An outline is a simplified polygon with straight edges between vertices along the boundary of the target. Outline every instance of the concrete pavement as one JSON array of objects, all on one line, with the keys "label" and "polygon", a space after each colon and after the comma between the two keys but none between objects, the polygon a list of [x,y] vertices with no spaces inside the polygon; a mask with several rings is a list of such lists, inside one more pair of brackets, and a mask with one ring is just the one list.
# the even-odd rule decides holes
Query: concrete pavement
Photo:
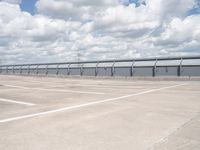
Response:
[{"label": "concrete pavement", "polygon": [[[118,150],[200,150],[200,81],[156,81],[118,80],[86,79],[58,78],[12,76],[0,75],[0,150],[42,150],[46,149],[51,150],[109,150],[113,149]],[[35,105],[25,105],[30,103]]]}]

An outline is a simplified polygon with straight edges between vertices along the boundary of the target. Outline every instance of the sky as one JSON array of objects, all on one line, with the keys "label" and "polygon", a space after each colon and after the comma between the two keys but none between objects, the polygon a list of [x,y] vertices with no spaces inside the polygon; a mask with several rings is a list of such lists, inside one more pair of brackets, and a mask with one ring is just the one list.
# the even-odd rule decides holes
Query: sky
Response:
[{"label": "sky", "polygon": [[20,4],[20,9],[23,11],[29,12],[31,15],[35,15],[36,11],[36,9],[35,5],[37,1],[38,0],[22,0]]},{"label": "sky", "polygon": [[91,0],[0,0],[0,62],[4,64],[51,62],[77,61],[78,55],[81,60],[129,59],[132,58],[155,57],[186,56],[200,55],[200,0],[101,0],[97,1]]}]

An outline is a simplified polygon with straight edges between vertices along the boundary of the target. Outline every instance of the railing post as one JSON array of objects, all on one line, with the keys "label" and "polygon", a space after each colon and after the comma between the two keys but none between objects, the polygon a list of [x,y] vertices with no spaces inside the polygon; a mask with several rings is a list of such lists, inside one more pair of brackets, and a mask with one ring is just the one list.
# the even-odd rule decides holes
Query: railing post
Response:
[{"label": "railing post", "polygon": [[15,73],[14,70],[14,64],[12,67],[12,73],[14,74]]},{"label": "railing post", "polygon": [[95,76],[98,76],[98,68],[99,62],[97,62],[95,69]]},{"label": "railing post", "polygon": [[84,64],[81,64],[80,73],[81,76],[83,76],[83,70],[84,72],[83,68]]},{"label": "railing post", "polygon": [[1,65],[0,70],[1,75],[3,72],[3,67]]},{"label": "railing post", "polygon": [[59,63],[56,67],[56,75],[60,74],[59,73]]},{"label": "railing post", "polygon": [[177,76],[181,76],[182,69],[182,65],[183,59],[181,57],[180,63],[177,69]]},{"label": "railing post", "polygon": [[67,73],[67,75],[70,75],[70,65],[72,64],[68,64]]},{"label": "railing post", "polygon": [[168,66],[166,66],[165,69],[165,73],[168,73]]},{"label": "railing post", "polygon": [[28,76],[30,73],[30,65],[28,65]]},{"label": "railing post", "polygon": [[38,69],[39,65],[36,65],[36,73],[38,76],[39,70]]},{"label": "railing post", "polygon": [[20,76],[22,73],[22,66],[20,66]]},{"label": "railing post", "polygon": [[46,70],[45,74],[48,75],[48,65],[46,65]]},{"label": "railing post", "polygon": [[114,64],[115,66],[115,61],[114,60],[111,70],[111,76],[114,76],[115,71],[115,67]]},{"label": "railing post", "polygon": [[6,68],[6,74],[8,74],[8,65]]},{"label": "railing post", "polygon": [[135,61],[134,59],[132,63],[130,75],[133,76],[134,74],[134,67]]},{"label": "railing post", "polygon": [[152,74],[153,78],[154,77],[156,76],[157,68],[157,58],[153,67]]}]

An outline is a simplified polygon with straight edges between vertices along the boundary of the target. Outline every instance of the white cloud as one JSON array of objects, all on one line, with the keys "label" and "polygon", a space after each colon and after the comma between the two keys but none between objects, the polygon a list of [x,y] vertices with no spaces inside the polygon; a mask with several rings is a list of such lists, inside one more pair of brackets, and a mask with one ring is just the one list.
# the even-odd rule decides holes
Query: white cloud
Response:
[{"label": "white cloud", "polygon": [[174,17],[184,17],[186,15],[187,11],[191,9],[195,4],[195,0],[147,0],[147,7],[155,14],[159,16],[160,16],[161,19],[170,19]]},{"label": "white cloud", "polygon": [[22,0],[0,0],[0,2],[5,2],[13,4],[20,4]]},{"label": "white cloud", "polygon": [[98,1],[86,0],[58,0],[38,0],[37,4],[36,5],[37,8],[39,13],[50,16],[54,18],[59,18],[67,20],[71,19],[74,20],[87,20],[92,19],[94,14],[99,11],[109,7],[113,5],[117,5],[118,4],[118,0],[102,0]]},{"label": "white cloud", "polygon": [[200,15],[186,16],[187,12],[196,5],[194,0],[146,0],[146,4],[136,8],[134,3],[126,6],[122,5],[118,0],[103,0],[99,1],[83,0],[39,0],[37,3],[38,14],[32,16],[28,13],[20,11],[19,1],[7,1],[0,2],[0,52],[1,58],[6,63],[13,63],[40,62],[77,61],[77,52],[81,53],[81,60],[114,59],[124,58],[177,55],[196,54],[200,54],[200,27]]},{"label": "white cloud", "polygon": [[176,18],[172,19],[170,23],[166,25],[165,26],[165,30],[159,36],[152,38],[152,40],[151,42],[157,47],[162,47],[162,49],[166,49],[169,52],[174,52],[181,51],[187,54],[192,54],[200,53],[199,47],[200,45],[200,27],[199,29],[200,21],[200,15],[197,15],[193,16],[188,16],[188,17],[184,19]]}]

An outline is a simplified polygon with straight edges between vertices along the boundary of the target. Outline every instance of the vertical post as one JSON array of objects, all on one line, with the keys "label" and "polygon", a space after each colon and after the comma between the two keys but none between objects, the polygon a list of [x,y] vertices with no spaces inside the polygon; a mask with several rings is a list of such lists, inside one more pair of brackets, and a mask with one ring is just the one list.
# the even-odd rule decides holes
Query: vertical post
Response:
[{"label": "vertical post", "polygon": [[111,69],[111,76],[114,76],[115,70],[115,65],[114,67],[115,63],[114,61]]},{"label": "vertical post", "polygon": [[0,68],[0,73],[3,73],[3,69],[4,70],[2,66]]},{"label": "vertical post", "polygon": [[81,64],[80,73],[81,76],[83,76],[83,68],[84,64]]},{"label": "vertical post", "polygon": [[107,73],[107,67],[104,67],[104,74],[106,77]]},{"label": "vertical post", "polygon": [[180,63],[177,69],[177,76],[181,76],[182,69],[182,65],[183,59],[181,57]]},{"label": "vertical post", "polygon": [[165,73],[168,73],[168,66],[166,66],[165,69]]},{"label": "vertical post", "polygon": [[154,77],[156,76],[157,68],[157,58],[153,67],[152,74],[153,78]]},{"label": "vertical post", "polygon": [[56,75],[60,74],[59,73],[59,63],[56,67]]},{"label": "vertical post", "polygon": [[22,66],[20,66],[20,76],[22,73]]},{"label": "vertical post", "polygon": [[68,64],[67,73],[67,75],[70,75],[70,65],[72,64]]},{"label": "vertical post", "polygon": [[48,65],[46,65],[46,70],[45,74],[48,75]]},{"label": "vertical post", "polygon": [[36,65],[36,74],[40,73],[39,72],[38,69],[39,65]]},{"label": "vertical post", "polygon": [[98,68],[99,62],[97,62],[95,69],[95,76],[98,76]]},{"label": "vertical post", "polygon": [[28,76],[30,73],[30,65],[28,65]]},{"label": "vertical post", "polygon": [[130,75],[133,76],[134,74],[134,69],[135,61],[134,59],[132,63]]},{"label": "vertical post", "polygon": [[6,74],[8,74],[8,66],[6,66]]},{"label": "vertical post", "polygon": [[14,74],[15,73],[14,70],[14,64],[12,67],[12,73]]}]

